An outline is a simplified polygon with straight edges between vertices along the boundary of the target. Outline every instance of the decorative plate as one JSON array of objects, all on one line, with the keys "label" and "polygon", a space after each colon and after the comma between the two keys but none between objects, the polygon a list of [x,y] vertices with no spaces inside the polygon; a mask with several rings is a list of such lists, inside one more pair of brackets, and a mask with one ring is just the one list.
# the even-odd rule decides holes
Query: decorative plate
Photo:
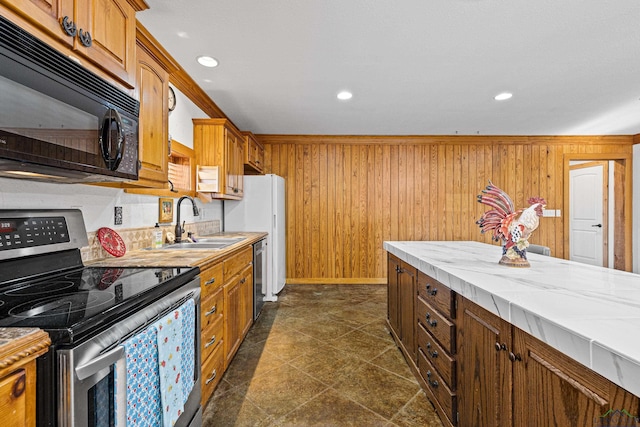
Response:
[{"label": "decorative plate", "polygon": [[117,232],[107,227],[103,227],[97,230],[97,236],[103,248],[110,254],[116,257],[120,257],[124,255],[126,251],[126,247],[124,242]]}]

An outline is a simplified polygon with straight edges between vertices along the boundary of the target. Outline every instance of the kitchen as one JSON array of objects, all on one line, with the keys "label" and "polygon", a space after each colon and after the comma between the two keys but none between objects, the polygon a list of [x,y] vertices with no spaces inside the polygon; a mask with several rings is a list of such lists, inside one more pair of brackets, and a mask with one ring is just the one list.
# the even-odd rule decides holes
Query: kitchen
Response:
[{"label": "kitchen", "polygon": [[[539,134],[517,120],[525,130],[511,130],[497,138],[484,131],[478,136],[475,131],[486,127],[471,122],[469,130],[441,132],[408,130],[391,132],[377,128],[386,120],[369,120],[368,131],[329,132],[328,126],[319,130],[289,132],[284,128],[260,130],[232,113],[234,105],[225,98],[224,90],[219,96],[204,93],[205,82],[192,83],[183,73],[187,63],[169,58],[163,66],[170,71],[168,83],[174,88],[176,108],[167,115],[163,104],[155,113],[168,121],[146,134],[164,140],[169,138],[194,149],[193,118],[222,117],[221,110],[211,99],[224,106],[224,112],[245,129],[254,131],[265,152],[265,171],[283,176],[286,182],[287,218],[287,282],[295,284],[353,283],[379,285],[387,282],[386,252],[381,242],[392,240],[484,240],[474,223],[484,210],[474,199],[488,179],[502,183],[514,196],[519,207],[529,195],[543,195],[549,203],[547,209],[565,212],[567,204],[565,170],[567,161],[603,158],[629,166],[638,153],[638,129],[630,128],[624,132],[600,131],[597,137],[557,130]],[[151,230],[158,219],[158,197],[177,197],[183,193],[170,193],[167,185],[153,196],[142,188],[124,190],[107,186],[67,185],[1,179],[0,203],[1,209],[60,208],[77,208],[82,211],[91,246],[82,249],[83,260],[108,256],[95,237],[95,232],[105,225],[125,235],[128,250],[142,249],[148,243],[126,237],[142,230]],[[562,215],[544,218],[532,241],[550,247],[555,257],[568,258],[566,221]],[[627,237],[621,250],[623,269],[638,272],[638,249],[638,210],[627,205],[623,211],[628,213],[622,234]],[[184,204],[180,215],[186,224],[217,223],[221,230],[225,202],[214,200],[209,203],[197,202],[201,212],[198,218]],[[161,55],[167,34],[138,29],[137,38],[153,41],[137,51],[149,55]],[[141,152],[145,171],[152,177],[153,161],[145,162],[149,153]],[[149,2],[150,10],[137,13],[145,26],[145,14],[162,6]],[[114,219],[118,207],[122,208],[122,225],[116,225]],[[633,176],[635,195],[640,187],[636,172]],[[340,114],[354,114],[344,110],[345,104],[336,104]],[[141,130],[157,124],[144,124],[145,112],[143,108]],[[171,231],[176,224],[162,224],[165,231]],[[481,7],[480,3],[467,2],[469,8]],[[632,176],[627,167],[625,178],[630,184]],[[128,78],[120,76],[115,79],[120,83]],[[404,137],[395,135],[435,135]],[[464,8],[465,1],[455,7]],[[332,122],[341,123],[337,116]],[[94,64],[90,58],[85,63]]]}]

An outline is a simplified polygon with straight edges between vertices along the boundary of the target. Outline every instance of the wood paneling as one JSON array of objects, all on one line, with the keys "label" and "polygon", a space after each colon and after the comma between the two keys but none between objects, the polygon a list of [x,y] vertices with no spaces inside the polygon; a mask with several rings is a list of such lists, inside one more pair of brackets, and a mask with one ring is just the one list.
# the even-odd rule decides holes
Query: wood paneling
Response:
[{"label": "wood paneling", "polygon": [[[564,155],[569,153],[618,154],[629,157],[632,152],[633,136],[494,136],[370,136],[328,136],[258,135],[258,139],[265,145],[265,172],[284,176],[286,184],[287,247],[287,283],[386,283],[387,265],[382,243],[386,240],[471,240],[491,243],[490,237],[481,234],[475,222],[487,208],[476,202],[476,197],[490,180],[509,194],[518,208],[527,206],[526,201],[530,196],[543,196],[547,201],[547,209],[562,209],[563,217],[544,217],[529,242],[551,247],[553,256],[565,257],[564,220]],[[500,252],[496,247],[496,261]]]}]

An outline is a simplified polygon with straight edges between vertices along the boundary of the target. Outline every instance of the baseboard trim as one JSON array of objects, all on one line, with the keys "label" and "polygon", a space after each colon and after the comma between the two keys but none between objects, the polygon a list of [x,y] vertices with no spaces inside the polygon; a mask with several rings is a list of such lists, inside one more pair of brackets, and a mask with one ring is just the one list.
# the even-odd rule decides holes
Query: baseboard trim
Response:
[{"label": "baseboard trim", "polygon": [[381,278],[290,278],[286,279],[286,285],[294,285],[327,284],[334,285],[351,284],[355,285],[364,284],[368,285],[373,284],[387,284],[387,277]]}]

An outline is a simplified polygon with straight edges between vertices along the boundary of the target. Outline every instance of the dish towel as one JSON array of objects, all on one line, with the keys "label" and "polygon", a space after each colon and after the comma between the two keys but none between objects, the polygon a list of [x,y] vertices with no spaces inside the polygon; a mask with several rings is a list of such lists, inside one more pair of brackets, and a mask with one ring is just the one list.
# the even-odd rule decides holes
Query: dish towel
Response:
[{"label": "dish towel", "polygon": [[183,381],[182,350],[183,346],[182,325],[182,316],[180,308],[177,308],[170,312],[154,324],[158,332],[157,338],[160,381],[160,394],[162,406],[162,425],[165,427],[172,427],[184,410],[183,387]]},{"label": "dish towel", "polygon": [[183,403],[185,404],[194,385],[195,367],[195,335],[195,305],[193,300],[190,299],[180,307],[182,318],[182,335],[183,341],[182,364],[182,369],[184,374],[183,379]]},{"label": "dish towel", "polygon": [[[158,331],[153,325],[124,342],[126,367],[126,426],[133,426],[156,427],[161,426],[160,383],[158,369],[158,356],[157,341]],[[122,418],[117,413],[115,418],[118,423],[118,427],[122,427],[119,422]],[[121,409],[119,404],[116,409]],[[121,380],[117,376],[116,381]]]}]

